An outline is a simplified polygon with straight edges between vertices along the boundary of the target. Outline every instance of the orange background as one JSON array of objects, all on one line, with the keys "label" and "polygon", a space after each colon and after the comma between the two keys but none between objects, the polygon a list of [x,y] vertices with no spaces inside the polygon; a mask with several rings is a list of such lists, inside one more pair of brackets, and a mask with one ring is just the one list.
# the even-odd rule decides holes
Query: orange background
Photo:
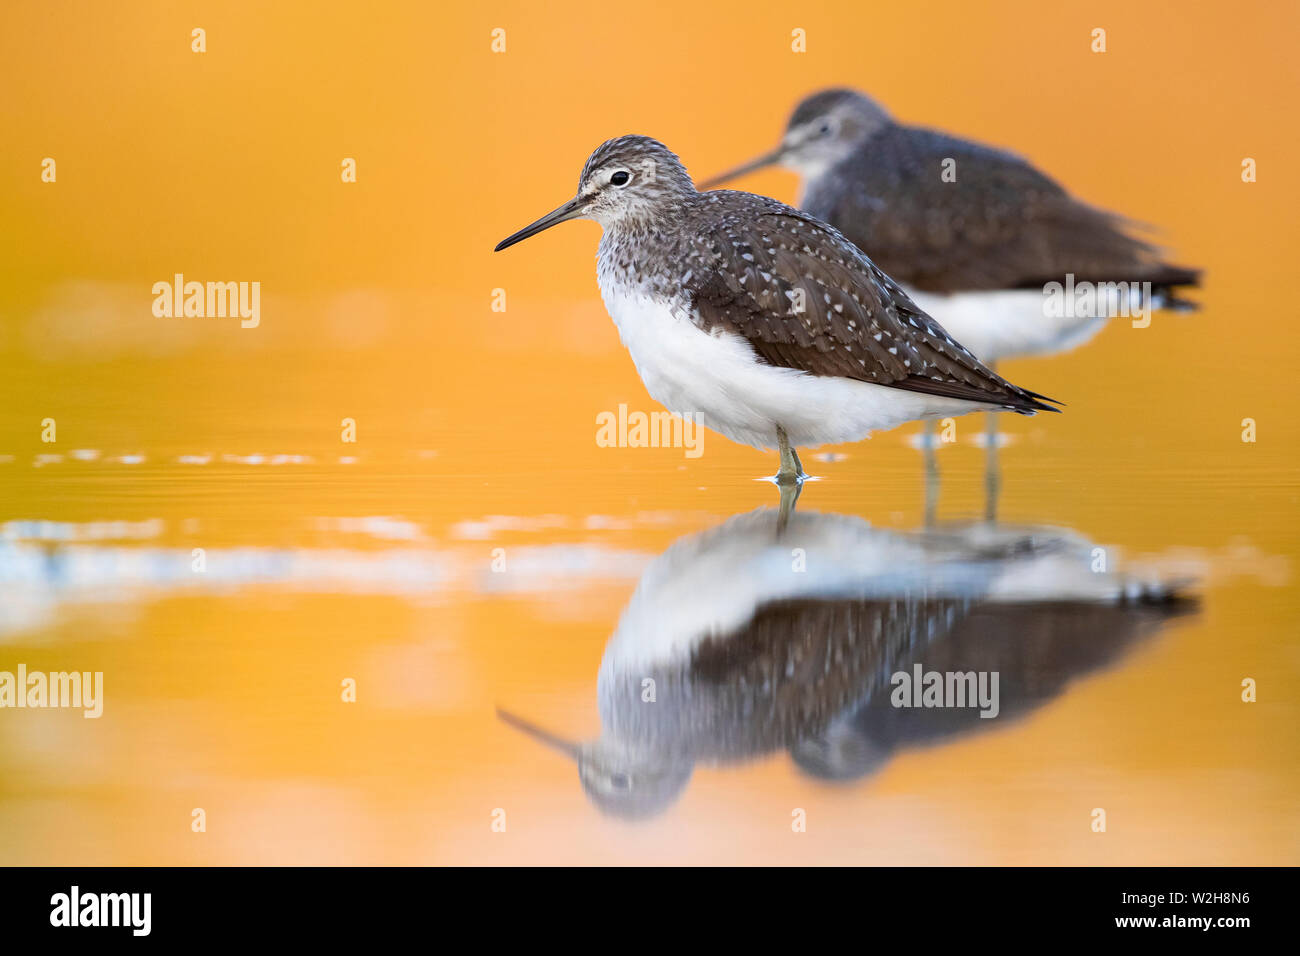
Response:
[{"label": "orange background", "polygon": [[[186,596],[84,608],[0,645],[0,661],[105,670],[111,696],[100,722],[69,713],[0,712],[0,863],[669,861],[1219,863],[1298,862],[1295,594],[1222,565],[1236,541],[1290,565],[1297,556],[1295,451],[1300,422],[1291,373],[1300,360],[1292,284],[1300,249],[1297,228],[1297,7],[1278,3],[426,4],[8,2],[1,16],[0,455],[0,519],[164,519],[172,546],[312,545],[302,528],[316,515],[394,514],[412,520],[455,571],[453,587],[425,602],[339,595]],[[653,555],[680,535],[770,501],[768,458],[709,434],[699,462],[671,450],[601,449],[591,440],[598,411],[652,406],[596,295],[594,224],[569,224],[496,256],[493,243],[572,195],[583,160],[602,139],[635,131],[662,138],[698,178],[773,145],[797,99],[827,84],[860,86],[897,115],[1025,154],[1086,200],[1158,226],[1174,260],[1207,269],[1198,315],[1157,315],[1149,330],[1116,323],[1076,354],[1000,368],[1012,381],[1068,402],[1067,414],[1006,422],[1004,518],[1063,525],[1134,554],[1191,549],[1212,565],[1203,613],[1012,730],[901,758],[860,788],[818,791],[777,758],[734,770],[702,771],[672,814],[640,830],[597,818],[570,768],[499,725],[491,711],[500,702],[579,736],[595,733],[595,665],[635,580],[616,576],[556,597],[495,598],[473,588],[491,548],[579,542]],[[920,523],[920,473],[907,428],[843,450],[802,504],[904,528]],[[150,286],[178,271],[193,279],[262,282],[262,326],[242,331],[235,320],[154,319]],[[173,457],[196,452],[358,454],[358,468],[184,471]],[[981,452],[968,443],[944,452],[944,515],[979,512]],[[31,468],[45,416],[59,420],[59,446],[149,457],[130,473],[104,464]],[[532,527],[478,542],[456,536],[457,523],[497,514]],[[744,186],[791,201],[794,177],[769,171]],[[338,675],[364,674],[361,702],[341,707]],[[1111,807],[1112,831],[1100,840],[1085,824],[1091,806]],[[339,448],[339,420],[358,420],[360,447]],[[1260,704],[1237,702],[1243,675],[1260,678]],[[810,833],[791,837],[789,806],[809,809]],[[189,832],[192,806],[209,808],[209,833]],[[511,831],[491,834],[489,813],[507,806]],[[1260,422],[1257,445],[1238,438],[1245,416]],[[358,183],[340,183],[342,158],[357,158]],[[592,530],[591,514],[621,520],[618,532]],[[45,156],[57,159],[58,183],[39,181]],[[793,28],[807,30],[808,53],[789,51]],[[1240,181],[1245,156],[1258,160],[1258,183]],[[194,26],[207,29],[207,53],[190,52]],[[1089,52],[1096,26],[1108,30],[1108,52]],[[492,28],[506,29],[507,52],[490,51]],[[507,312],[490,311],[495,288],[507,290]]]}]

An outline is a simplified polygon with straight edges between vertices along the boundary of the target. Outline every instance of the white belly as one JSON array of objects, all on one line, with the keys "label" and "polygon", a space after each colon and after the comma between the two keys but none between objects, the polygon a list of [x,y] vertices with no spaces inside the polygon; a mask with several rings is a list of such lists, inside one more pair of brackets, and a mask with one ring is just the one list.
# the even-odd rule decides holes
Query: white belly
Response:
[{"label": "white belly", "polygon": [[1112,316],[1120,312],[1120,303],[1104,301],[1090,314],[1051,315],[1043,292],[1038,290],[1009,290],[944,294],[921,292],[907,288],[907,293],[920,307],[934,318],[958,341],[986,363],[1013,357],[1055,354],[1076,348],[1094,337]]},{"label": "white belly", "polygon": [[858,441],[876,430],[892,428],[912,420],[964,414],[991,407],[981,403],[938,397],[845,379],[813,375],[760,362],[746,340],[733,333],[705,333],[684,315],[676,315],[667,305],[643,296],[602,289],[607,307],[650,395],[675,414],[687,415],[736,442],[760,448],[776,447],[776,426],[784,427],[793,446],[804,447]]}]

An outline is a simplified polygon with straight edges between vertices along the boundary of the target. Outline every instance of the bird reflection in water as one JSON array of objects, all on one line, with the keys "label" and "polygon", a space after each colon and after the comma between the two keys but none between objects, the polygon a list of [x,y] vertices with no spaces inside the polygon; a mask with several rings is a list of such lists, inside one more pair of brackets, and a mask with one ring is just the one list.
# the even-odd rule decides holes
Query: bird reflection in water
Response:
[{"label": "bird reflection in water", "polygon": [[[1095,545],[1066,529],[978,523],[907,533],[879,529],[854,516],[795,512],[788,507],[741,514],[714,528],[681,538],[647,567],[605,650],[596,685],[602,732],[597,740],[571,743],[511,713],[499,712],[504,721],[575,760],[584,790],[601,812],[631,820],[659,815],[679,799],[697,765],[736,765],[786,749],[802,772],[822,780],[855,781],[881,768],[897,751],[1003,726],[1058,697],[1073,680],[1117,661],[1128,648],[1194,606],[1177,585],[1096,569]],[[996,719],[985,719],[977,706],[895,707],[891,676],[918,666],[929,672],[997,672],[999,696]]]}]

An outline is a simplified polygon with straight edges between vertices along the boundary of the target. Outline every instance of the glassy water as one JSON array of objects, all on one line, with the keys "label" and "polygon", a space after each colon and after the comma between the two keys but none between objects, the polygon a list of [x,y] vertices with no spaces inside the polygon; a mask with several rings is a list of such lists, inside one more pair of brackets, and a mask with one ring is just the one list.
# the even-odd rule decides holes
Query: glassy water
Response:
[{"label": "glassy water", "polygon": [[[172,441],[13,455],[3,467],[9,491],[0,530],[0,642],[7,671],[103,673],[102,716],[88,719],[77,708],[5,710],[0,730],[0,834],[6,863],[713,862],[1286,862],[1295,860],[1295,711],[1282,690],[1294,677],[1294,474],[1262,454],[1234,477],[1177,464],[1184,447],[1116,436],[1104,461],[1047,435],[1064,417],[1005,422],[999,514],[987,521],[981,420],[937,452],[940,498],[927,516],[922,460],[913,429],[808,459],[817,475],[783,527],[762,456],[722,442],[691,462],[677,449],[607,449],[571,440],[573,458],[497,448],[481,434],[420,448],[362,439],[268,444],[259,432],[225,446]],[[494,450],[501,462],[478,472],[468,447]],[[1257,681],[1259,702],[1242,702],[1244,679]]]}]

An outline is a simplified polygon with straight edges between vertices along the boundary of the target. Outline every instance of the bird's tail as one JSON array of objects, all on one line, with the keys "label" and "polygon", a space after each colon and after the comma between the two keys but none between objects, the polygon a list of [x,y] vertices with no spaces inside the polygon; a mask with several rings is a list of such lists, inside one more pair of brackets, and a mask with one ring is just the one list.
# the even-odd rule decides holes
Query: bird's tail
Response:
[{"label": "bird's tail", "polygon": [[1023,400],[1013,405],[1007,405],[1010,409],[1024,415],[1032,415],[1039,411],[1045,411],[1060,413],[1065,403],[1041,394],[1014,386],[1012,386]]},{"label": "bird's tail", "polygon": [[1200,308],[1199,303],[1181,297],[1179,293],[1186,288],[1198,288],[1201,282],[1202,270],[1182,267],[1170,266],[1157,278],[1152,280],[1152,295],[1154,307],[1185,313],[1196,311]]}]

